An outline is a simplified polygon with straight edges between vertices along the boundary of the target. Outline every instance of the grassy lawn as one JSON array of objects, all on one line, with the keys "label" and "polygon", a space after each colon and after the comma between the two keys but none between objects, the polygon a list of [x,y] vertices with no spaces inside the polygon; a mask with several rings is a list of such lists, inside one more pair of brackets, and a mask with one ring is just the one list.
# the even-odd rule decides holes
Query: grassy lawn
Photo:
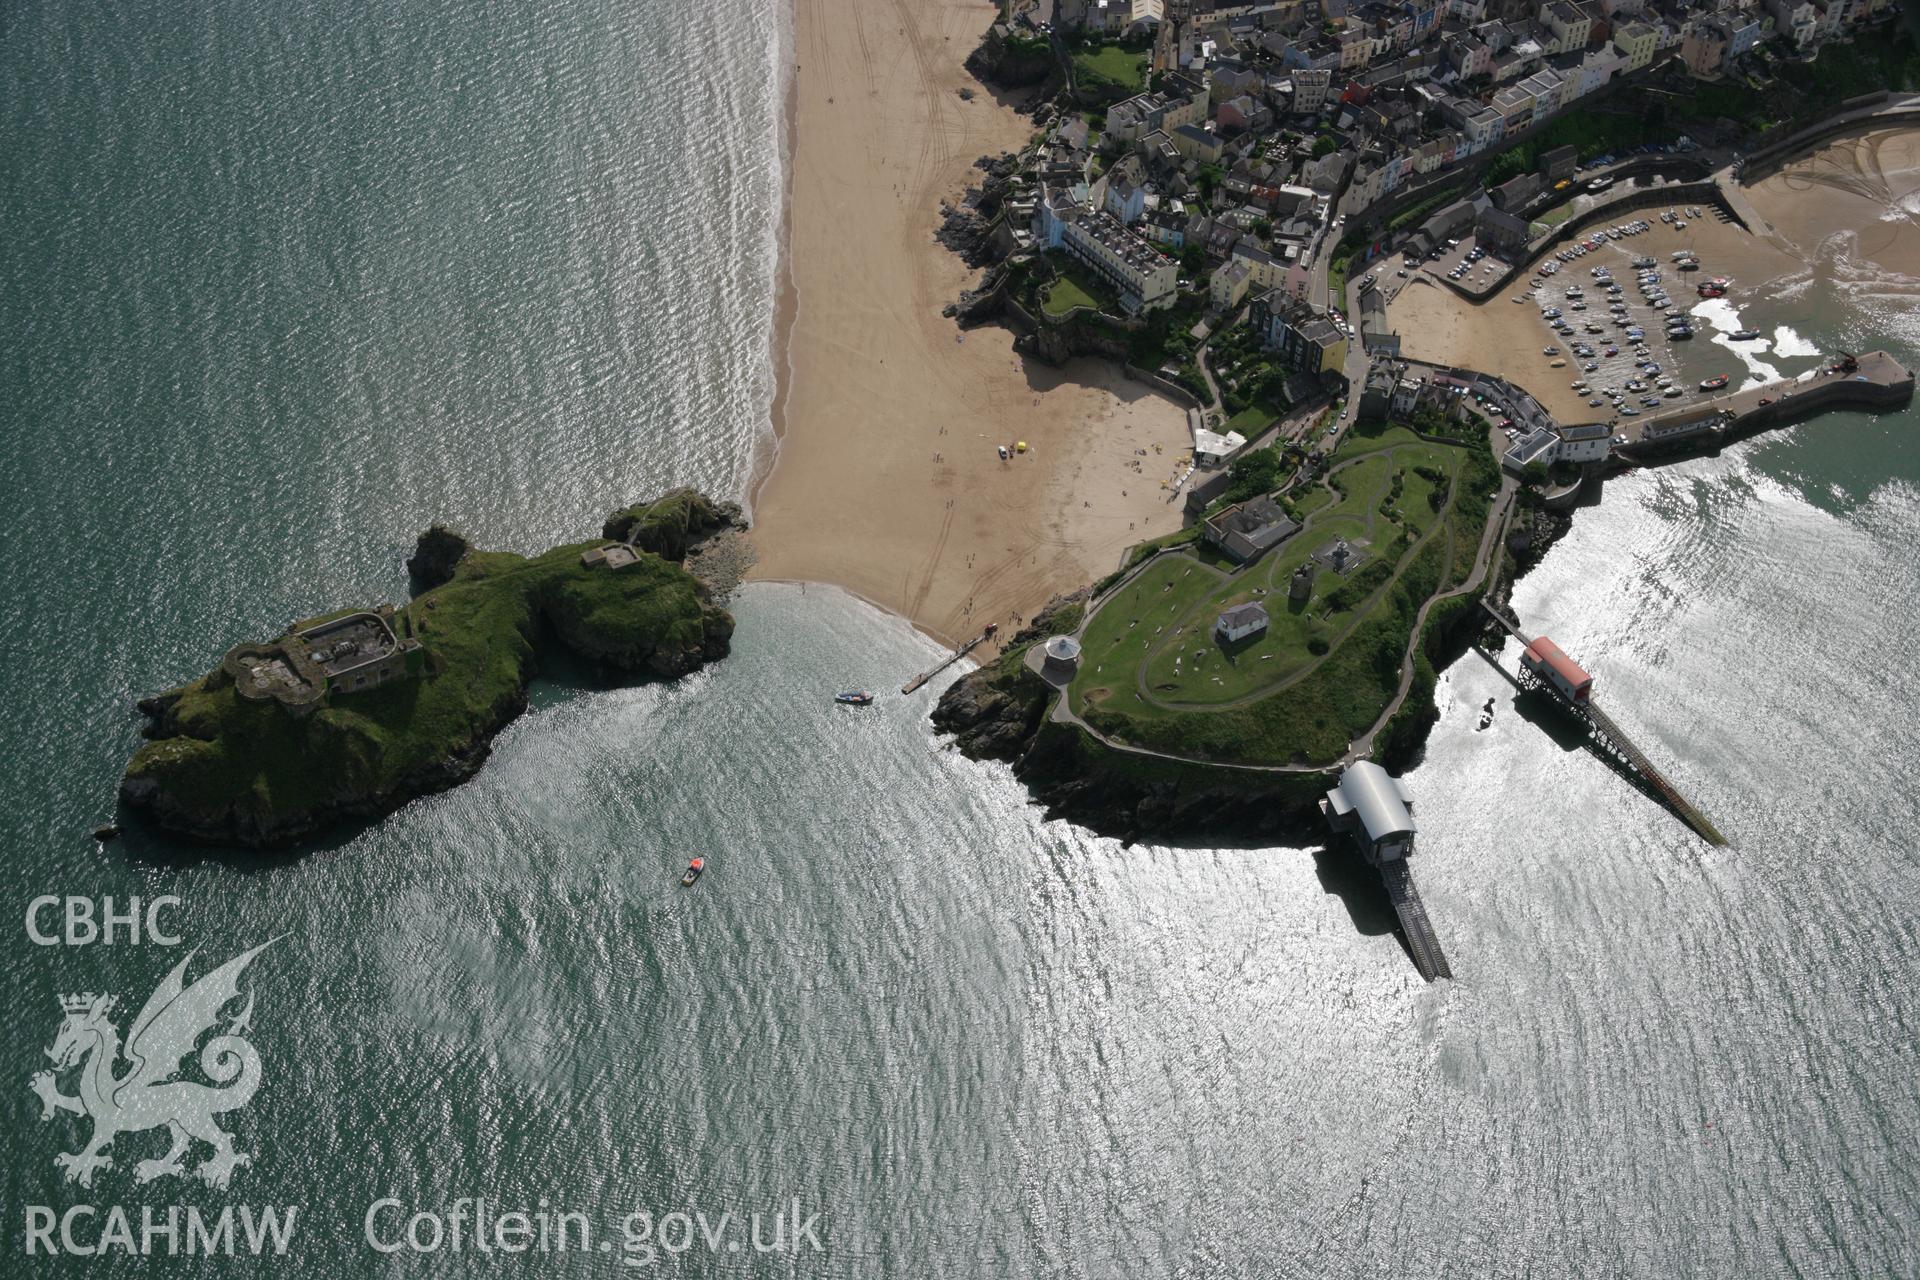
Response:
[{"label": "grassy lawn", "polygon": [[1128,584],[1099,610],[1083,638],[1083,657],[1072,691],[1077,706],[1083,699],[1144,707],[1134,690],[1137,671],[1156,638],[1203,599],[1220,588],[1222,575],[1186,556],[1170,555],[1162,557]]},{"label": "grassy lawn", "polygon": [[1100,308],[1102,304],[1098,298],[1071,275],[1064,273],[1048,286],[1042,301],[1042,308],[1047,315],[1058,317],[1077,307]]},{"label": "grassy lawn", "polygon": [[[1085,637],[1086,657],[1068,696],[1087,722],[1121,740],[1177,753],[1248,762],[1313,762],[1331,759],[1372,723],[1397,688],[1399,663],[1420,603],[1469,571],[1499,471],[1486,449],[1430,443],[1402,427],[1376,425],[1350,434],[1332,460],[1330,485],[1294,497],[1307,527],[1245,569],[1213,568],[1196,554],[1164,557],[1105,604]],[[1338,536],[1361,546],[1368,556],[1343,576],[1320,565],[1305,601],[1288,601],[1291,574]],[[1265,633],[1230,646],[1221,644],[1213,628],[1221,610],[1250,600],[1265,603],[1271,620]]]},{"label": "grassy lawn", "polygon": [[1570,199],[1568,202],[1554,207],[1533,220],[1529,228],[1529,235],[1537,236],[1569,220],[1575,211]]},{"label": "grassy lawn", "polygon": [[1388,231],[1398,231],[1421,221],[1444,204],[1459,198],[1462,191],[1458,188],[1450,188],[1424,199],[1394,215],[1388,222]]},{"label": "grassy lawn", "polygon": [[1089,81],[1114,85],[1130,94],[1138,92],[1145,88],[1148,54],[1109,44],[1083,48],[1073,54],[1076,75],[1083,83]]},{"label": "grassy lawn", "polygon": [[1235,414],[1227,420],[1221,432],[1238,432],[1249,440],[1253,439],[1284,414],[1285,408],[1265,402],[1259,402]]}]

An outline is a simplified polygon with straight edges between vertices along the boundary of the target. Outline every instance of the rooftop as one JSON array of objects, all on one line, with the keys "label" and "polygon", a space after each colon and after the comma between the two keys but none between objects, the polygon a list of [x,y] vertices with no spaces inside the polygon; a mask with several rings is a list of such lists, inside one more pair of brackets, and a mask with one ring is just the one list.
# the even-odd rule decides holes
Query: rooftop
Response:
[{"label": "rooftop", "polygon": [[386,656],[395,650],[397,642],[392,631],[379,615],[369,612],[349,614],[298,633],[298,638],[306,643],[311,660],[327,676],[338,676]]},{"label": "rooftop", "polygon": [[1343,770],[1339,784],[1326,794],[1333,813],[1341,816],[1355,814],[1370,843],[1396,835],[1412,835],[1417,829],[1410,810],[1411,798],[1403,783],[1372,761],[1359,761]]}]

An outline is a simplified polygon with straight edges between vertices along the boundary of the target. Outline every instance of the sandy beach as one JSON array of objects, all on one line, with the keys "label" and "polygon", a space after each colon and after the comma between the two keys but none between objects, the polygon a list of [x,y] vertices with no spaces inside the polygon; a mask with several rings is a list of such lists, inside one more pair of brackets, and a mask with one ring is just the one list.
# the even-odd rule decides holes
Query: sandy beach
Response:
[{"label": "sandy beach", "polygon": [[[788,219],[790,288],[780,319],[787,361],[776,416],[777,452],[753,496],[755,578],[830,582],[904,615],[936,637],[956,641],[993,619],[1003,624],[1111,571],[1128,544],[1181,525],[1164,483],[1179,474],[1190,444],[1184,411],[1101,362],[1078,361],[1057,372],[1019,358],[1005,329],[962,331],[939,312],[975,275],[933,239],[942,199],[956,200],[972,179],[976,157],[1022,146],[1032,125],[976,82],[961,66],[996,10],[975,0],[877,6],[850,0],[807,0],[797,6]],[[1003,463],[996,446],[1020,441],[1029,449]]]},{"label": "sandy beach", "polygon": [[1835,142],[1787,166],[1746,191],[1750,201],[1791,249],[1805,258],[1838,232],[1857,239],[1857,254],[1885,270],[1911,274],[1920,271],[1920,130],[1883,130]]}]

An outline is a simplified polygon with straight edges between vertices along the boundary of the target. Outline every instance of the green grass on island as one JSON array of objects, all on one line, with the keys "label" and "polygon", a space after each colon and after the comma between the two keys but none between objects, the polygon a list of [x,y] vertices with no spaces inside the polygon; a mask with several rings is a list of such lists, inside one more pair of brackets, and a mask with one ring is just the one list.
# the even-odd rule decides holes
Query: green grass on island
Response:
[{"label": "green grass on island", "polygon": [[[1316,764],[1335,760],[1381,716],[1397,690],[1400,668],[1420,605],[1469,578],[1500,474],[1482,431],[1473,443],[1433,443],[1400,426],[1361,423],[1341,445],[1322,480],[1284,499],[1305,527],[1245,567],[1198,543],[1163,556],[1101,603],[1084,635],[1081,666],[1068,692],[1073,707],[1090,725],[1118,741],[1174,754],[1226,762]],[[1295,569],[1342,537],[1366,555],[1344,575],[1319,563],[1308,599],[1290,603],[1287,589]],[[1227,646],[1217,637],[1214,621],[1225,608],[1252,600],[1265,604],[1270,622],[1264,634]]]},{"label": "green grass on island", "polygon": [[[536,556],[467,550],[444,580],[395,610],[392,623],[398,640],[417,639],[424,654],[416,673],[352,693],[330,688],[319,706],[303,716],[276,702],[242,698],[223,667],[144,704],[154,724],[127,769],[123,794],[164,826],[188,835],[245,844],[272,844],[306,836],[337,817],[377,815],[412,795],[456,783],[477,768],[489,737],[524,708],[527,685],[542,654],[561,649],[621,676],[669,678],[726,654],[733,621],[683,565],[645,548],[651,540],[672,555],[683,553],[687,539],[712,525],[717,509],[697,495],[682,493],[614,516],[607,528],[631,539],[636,558],[620,569],[582,564],[582,554],[610,543],[608,536],[556,547]],[[311,626],[318,618],[295,624],[289,633]]]}]

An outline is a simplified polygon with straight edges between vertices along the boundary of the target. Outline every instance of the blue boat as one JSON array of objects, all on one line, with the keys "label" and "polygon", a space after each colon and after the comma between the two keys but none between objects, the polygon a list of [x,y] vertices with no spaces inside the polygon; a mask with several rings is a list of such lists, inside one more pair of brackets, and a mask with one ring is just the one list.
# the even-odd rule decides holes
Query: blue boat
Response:
[{"label": "blue boat", "polygon": [[860,706],[865,706],[873,703],[874,697],[869,691],[844,691],[835,695],[835,702],[842,704]]}]

